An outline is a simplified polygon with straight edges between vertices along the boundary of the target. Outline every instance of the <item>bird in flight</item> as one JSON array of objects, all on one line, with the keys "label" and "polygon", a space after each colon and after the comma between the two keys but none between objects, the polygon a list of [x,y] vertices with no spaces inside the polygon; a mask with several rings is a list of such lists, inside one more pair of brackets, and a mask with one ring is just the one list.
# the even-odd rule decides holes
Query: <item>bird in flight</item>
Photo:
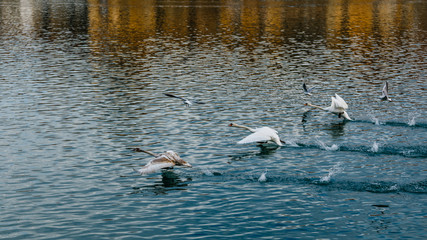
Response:
[{"label": "bird in flight", "polygon": [[206,103],[195,100],[191,100],[187,98],[180,97],[172,94],[166,93],[163,94],[169,97],[180,99],[181,99],[186,106],[189,107],[192,105],[194,104],[192,103],[199,104],[204,104]]}]

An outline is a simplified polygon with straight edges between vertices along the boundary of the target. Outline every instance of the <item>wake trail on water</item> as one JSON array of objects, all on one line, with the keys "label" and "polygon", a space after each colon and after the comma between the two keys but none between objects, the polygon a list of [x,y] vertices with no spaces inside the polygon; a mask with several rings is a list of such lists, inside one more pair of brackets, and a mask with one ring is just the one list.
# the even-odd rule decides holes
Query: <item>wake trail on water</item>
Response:
[{"label": "wake trail on water", "polygon": [[212,171],[216,174],[210,174],[206,175],[202,173],[201,175],[210,177],[214,180],[220,177],[220,182],[234,181],[237,180],[242,181],[259,182],[261,183],[266,182],[276,184],[294,184],[311,185],[320,187],[330,191],[342,190],[362,192],[383,193],[399,193],[403,192],[421,194],[427,194],[427,180],[422,180],[410,182],[400,182],[402,183],[391,181],[358,181],[342,179],[337,180],[333,178],[344,171],[343,163],[338,163],[331,168],[325,176],[321,177],[307,177],[283,175],[283,174],[278,175],[273,173],[268,173],[268,178],[266,175],[268,171],[264,171],[260,176],[251,172],[247,173],[242,173],[236,174],[237,173],[225,171],[225,172]]},{"label": "wake trail on water", "polygon": [[[406,157],[411,158],[422,158],[427,157],[427,146],[423,145],[402,146],[396,145],[380,144],[374,141],[372,145],[342,145],[334,144],[328,145],[320,140],[316,140],[316,144],[297,143],[298,147],[302,148],[313,149],[319,149],[328,151],[351,152],[357,152],[369,154],[376,154],[397,155]],[[294,147],[293,145],[288,147]]]},{"label": "wake trail on water", "polygon": [[416,116],[410,116],[407,122],[389,121],[383,121],[385,122],[380,121],[377,117],[373,116],[370,116],[370,120],[354,120],[350,122],[359,123],[365,123],[372,124],[380,126],[400,127],[420,128],[427,128],[427,123],[418,123],[416,120]]}]

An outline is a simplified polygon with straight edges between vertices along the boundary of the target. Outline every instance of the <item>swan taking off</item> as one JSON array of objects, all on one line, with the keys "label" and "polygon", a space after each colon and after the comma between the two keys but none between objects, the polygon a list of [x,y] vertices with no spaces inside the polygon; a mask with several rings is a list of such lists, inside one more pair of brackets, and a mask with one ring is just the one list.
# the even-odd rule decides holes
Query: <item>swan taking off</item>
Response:
[{"label": "swan taking off", "polygon": [[335,97],[331,97],[332,100],[331,105],[332,106],[326,107],[322,107],[314,105],[309,103],[305,103],[306,107],[307,105],[309,106],[317,108],[322,110],[331,112],[332,113],[337,114],[339,118],[342,117],[348,120],[352,120],[348,115],[346,111],[348,107],[347,103],[337,94],[335,94]]},{"label": "swan taking off", "polygon": [[392,100],[389,98],[388,93],[388,82],[386,81],[382,90],[382,94],[380,98],[382,100],[387,100],[391,102]]},{"label": "swan taking off", "polygon": [[202,102],[195,100],[192,101],[186,98],[181,97],[171,94],[165,93],[163,94],[169,97],[181,99],[186,106],[189,107],[194,103],[199,104],[204,104],[204,102]]},{"label": "swan taking off", "polygon": [[306,84],[304,83],[303,82],[303,87],[304,93],[310,96],[313,94],[311,94],[312,90],[316,87],[307,88]]},{"label": "swan taking off", "polygon": [[149,162],[143,167],[137,170],[135,170],[141,174],[141,175],[146,174],[153,173],[157,171],[162,169],[171,168],[174,166],[179,166],[192,167],[191,164],[190,164],[179,157],[178,154],[173,151],[167,151],[161,154],[154,154],[154,153],[137,148],[135,151],[144,152],[153,156],[155,156],[156,157]]},{"label": "swan taking off", "polygon": [[255,143],[253,142],[262,143],[266,143],[270,141],[271,141],[278,145],[278,146],[282,146],[285,142],[281,140],[280,139],[277,133],[277,131],[269,127],[264,127],[253,129],[249,127],[240,125],[234,123],[230,123],[229,126],[232,127],[236,127],[246,129],[252,132],[253,133],[249,135],[243,139],[236,143],[240,144]]}]

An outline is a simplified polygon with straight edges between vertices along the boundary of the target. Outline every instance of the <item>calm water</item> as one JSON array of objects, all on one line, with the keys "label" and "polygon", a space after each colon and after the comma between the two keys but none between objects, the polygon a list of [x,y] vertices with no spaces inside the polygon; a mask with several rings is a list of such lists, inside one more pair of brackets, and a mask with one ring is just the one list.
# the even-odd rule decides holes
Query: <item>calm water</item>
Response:
[{"label": "calm water", "polygon": [[[381,239],[424,238],[427,234],[427,124],[426,113],[427,5],[424,0],[402,1],[375,0],[245,1],[60,0],[0,1],[0,135],[0,193],[0,238],[11,239],[290,239]],[[130,151],[137,146],[157,153],[173,149],[194,166],[140,176],[133,170],[152,159],[147,154]],[[235,144],[249,133],[229,126],[230,121],[254,127],[271,126],[289,144],[277,149]],[[348,112],[354,121],[344,122],[331,114],[303,106],[306,101],[326,107],[336,92],[350,105]],[[186,108],[180,100],[166,97],[164,93],[197,98],[207,103]],[[379,102],[384,81],[389,81],[391,102]],[[302,81],[316,88],[311,97],[302,93]],[[257,181],[265,171],[266,181]]]}]

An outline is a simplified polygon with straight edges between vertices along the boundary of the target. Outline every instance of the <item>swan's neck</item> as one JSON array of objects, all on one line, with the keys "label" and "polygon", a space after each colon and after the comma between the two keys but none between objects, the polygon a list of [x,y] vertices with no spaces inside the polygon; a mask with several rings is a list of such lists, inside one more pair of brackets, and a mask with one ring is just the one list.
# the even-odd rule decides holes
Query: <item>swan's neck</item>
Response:
[{"label": "swan's neck", "polygon": [[323,110],[325,110],[325,108],[320,106],[315,105],[310,103],[306,103],[306,105],[316,108]]},{"label": "swan's neck", "polygon": [[235,127],[246,129],[252,132],[255,132],[255,130],[249,127],[241,125],[235,124],[232,125]]},{"label": "swan's neck", "polygon": [[146,153],[155,157],[159,156],[159,154],[156,154],[146,150],[142,150],[140,151]]}]

